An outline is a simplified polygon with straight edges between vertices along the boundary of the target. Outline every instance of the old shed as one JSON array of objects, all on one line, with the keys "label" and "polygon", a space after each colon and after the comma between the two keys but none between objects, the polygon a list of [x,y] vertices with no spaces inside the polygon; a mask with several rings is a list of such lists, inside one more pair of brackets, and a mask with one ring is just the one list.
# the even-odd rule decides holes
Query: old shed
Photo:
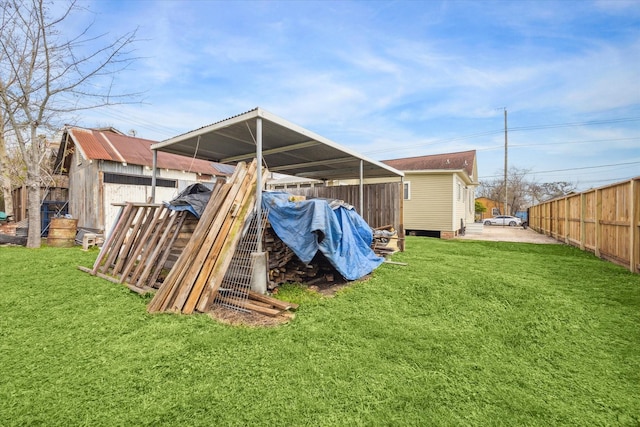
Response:
[{"label": "old shed", "polygon": [[108,232],[117,217],[120,208],[114,205],[125,201],[132,202],[145,202],[149,200],[154,190],[160,200],[171,200],[181,190],[194,182],[211,183],[220,177],[230,176],[229,169],[223,170],[218,169],[210,162],[198,159],[193,159],[168,153],[162,153],[157,156],[155,174],[152,173],[154,164],[151,148],[153,141],[126,135],[112,128],[88,129],[77,127],[67,127],[64,131],[55,164],[55,174],[68,176],[69,185],[68,196],[68,212],[77,219],[79,228]]}]

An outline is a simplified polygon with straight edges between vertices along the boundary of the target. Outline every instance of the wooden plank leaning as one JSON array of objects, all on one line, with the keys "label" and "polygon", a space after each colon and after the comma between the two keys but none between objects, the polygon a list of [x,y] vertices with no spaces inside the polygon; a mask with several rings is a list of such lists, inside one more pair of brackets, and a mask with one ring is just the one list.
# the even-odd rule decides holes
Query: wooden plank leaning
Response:
[{"label": "wooden plank leaning", "polygon": [[[148,312],[155,312],[162,311],[166,309],[177,286],[181,282],[186,270],[190,265],[195,249],[199,247],[206,236],[212,221],[222,200],[224,200],[231,186],[230,184],[223,184],[215,187],[210,199],[188,242],[164,282],[156,293],[154,297],[147,307]],[[233,180],[240,169],[237,166],[231,179]]]},{"label": "wooden plank leaning", "polygon": [[116,238],[114,239],[112,247],[108,256],[103,264],[100,269],[102,273],[107,273],[114,263],[115,259],[119,256],[122,248],[122,244],[130,229],[132,223],[135,218],[137,211],[132,204],[126,219],[119,228]]},{"label": "wooden plank leaning", "polygon": [[167,261],[174,247],[176,241],[181,232],[186,219],[191,214],[186,211],[178,212],[178,220],[171,235],[170,239],[159,258],[158,262],[156,264],[155,268],[149,277],[147,281],[149,286],[155,287],[157,281],[159,276]]},{"label": "wooden plank leaning", "polygon": [[154,220],[148,234],[141,239],[146,243],[139,257],[139,261],[128,282],[133,284],[137,282],[139,277],[150,261],[150,256],[152,255],[156,248],[157,243],[170,219],[170,210],[163,206],[154,217]]},{"label": "wooden plank leaning", "polygon": [[142,263],[137,261],[139,257],[148,245],[152,233],[163,212],[164,208],[158,207],[152,207],[143,225],[138,234],[138,238],[136,240],[136,244],[129,256],[128,262],[126,267],[123,271],[121,279],[122,282],[135,282],[129,276],[131,271],[134,270],[134,275],[140,271]]},{"label": "wooden plank leaning", "polygon": [[226,199],[229,192],[232,187],[232,183],[227,183],[222,186],[218,192],[219,197],[213,194],[187,246],[180,257],[178,261],[171,271],[166,281],[169,282],[170,290],[162,304],[160,310],[175,310],[173,306],[180,292],[184,290],[185,286],[191,286],[191,276],[194,270],[199,271],[201,264],[197,257],[206,244],[206,239],[211,235],[215,236],[217,232],[212,226],[215,217]]},{"label": "wooden plank leaning", "polygon": [[114,244],[121,233],[121,230],[128,219],[133,207],[132,203],[128,203],[122,207],[117,220],[101,250],[94,264],[91,274],[95,276],[104,258],[112,251],[115,246]]},{"label": "wooden plank leaning", "polygon": [[186,277],[183,285],[178,293],[174,302],[171,306],[171,310],[184,311],[185,304],[190,300],[190,305],[194,306],[198,299],[204,287],[205,282],[211,268],[218,256],[220,243],[225,238],[228,231],[228,220],[229,212],[233,209],[234,203],[242,187],[249,170],[243,165],[232,185],[230,190],[217,213],[211,226],[211,230],[206,237],[201,247],[196,255],[193,265]]},{"label": "wooden plank leaning", "polygon": [[[216,188],[209,201],[202,216],[198,222],[187,245],[183,251],[178,261],[172,270],[167,280],[172,287],[172,291],[165,300],[161,308],[163,310],[167,309],[174,301],[181,285],[184,281],[184,277],[188,274],[194,263],[198,252],[202,247],[207,237],[212,235],[215,236],[217,231],[212,229],[212,224],[220,208],[226,199],[234,181],[238,175],[242,170],[244,163],[238,165],[229,182],[223,184]],[[177,274],[171,277],[176,269]]]},{"label": "wooden plank leaning", "polygon": [[128,262],[133,262],[136,260],[131,260],[130,254],[134,245],[138,243],[138,235],[140,228],[149,209],[146,207],[140,207],[136,206],[137,212],[136,220],[134,220],[133,228],[126,239],[118,260],[112,271],[112,275],[117,276],[121,274],[123,268],[126,268]]},{"label": "wooden plank leaning", "polygon": [[243,179],[240,183],[240,187],[232,200],[231,194],[228,201],[229,208],[222,212],[218,219],[221,225],[218,233],[204,261],[203,268],[195,281],[193,289],[184,304],[183,311],[186,315],[192,313],[205,288],[212,270],[219,261],[221,254],[221,250],[226,240],[233,223],[232,218],[233,212],[241,201],[246,190],[246,184],[247,180]]},{"label": "wooden plank leaning", "polygon": [[[231,262],[233,255],[242,236],[241,235],[246,221],[252,212],[255,205],[255,200],[257,175],[254,171],[248,181],[248,188],[238,211],[234,215],[233,224],[224,245],[220,251],[219,260],[214,267],[208,277],[206,286],[198,302],[197,307],[198,311],[205,312],[209,310],[214,300],[220,285]],[[265,169],[265,176],[268,172]],[[262,182],[266,182],[265,178]]]},{"label": "wooden plank leaning", "polygon": [[139,287],[150,286],[153,284],[148,283],[149,276],[159,260],[160,254],[167,249],[167,241],[178,216],[183,212],[174,212],[166,208],[167,213],[165,222],[162,227],[157,230],[156,234],[160,236],[153,245],[153,250],[149,256],[145,260],[145,266],[139,278],[135,282],[131,280],[131,284]]}]

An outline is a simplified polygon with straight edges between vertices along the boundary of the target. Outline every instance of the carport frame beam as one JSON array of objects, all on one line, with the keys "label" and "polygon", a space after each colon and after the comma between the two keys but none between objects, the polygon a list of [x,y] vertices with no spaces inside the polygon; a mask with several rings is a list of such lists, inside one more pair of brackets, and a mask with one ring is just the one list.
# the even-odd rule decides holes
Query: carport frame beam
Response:
[{"label": "carport frame beam", "polygon": [[262,223],[259,218],[262,218],[262,162],[262,141],[262,117],[256,117],[256,148],[257,170],[256,193],[256,213],[258,221],[257,222],[257,232],[256,236],[257,242],[257,252],[262,253]]}]

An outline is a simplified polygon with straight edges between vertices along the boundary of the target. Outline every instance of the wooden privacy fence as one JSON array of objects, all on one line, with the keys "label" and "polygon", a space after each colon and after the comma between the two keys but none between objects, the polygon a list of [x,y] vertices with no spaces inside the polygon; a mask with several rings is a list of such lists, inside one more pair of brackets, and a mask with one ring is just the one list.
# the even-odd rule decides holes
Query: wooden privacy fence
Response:
[{"label": "wooden privacy fence", "polygon": [[307,188],[289,188],[284,190],[292,194],[304,196],[308,198],[325,198],[342,200],[354,206],[358,212],[371,228],[378,228],[392,225],[398,233],[398,245],[400,250],[404,251],[404,236],[402,186],[401,182],[394,182],[390,183],[370,184],[363,185],[363,212],[360,212],[360,185],[336,186],[322,186]]},{"label": "wooden privacy fence", "polygon": [[630,180],[556,199],[529,208],[529,224],[531,228],[561,241],[592,252],[597,256],[627,267],[631,272],[640,273],[640,176]]}]

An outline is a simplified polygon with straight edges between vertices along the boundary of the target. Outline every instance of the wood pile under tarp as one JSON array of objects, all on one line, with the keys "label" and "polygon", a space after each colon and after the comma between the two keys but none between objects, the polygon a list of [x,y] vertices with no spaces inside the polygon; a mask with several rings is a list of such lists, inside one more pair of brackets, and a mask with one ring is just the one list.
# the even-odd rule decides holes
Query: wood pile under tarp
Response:
[{"label": "wood pile under tarp", "polygon": [[385,257],[393,254],[399,250],[398,243],[398,235],[396,231],[393,227],[393,225],[387,225],[380,227],[373,228],[373,239],[371,247],[378,256]]},{"label": "wood pile under tarp", "polygon": [[253,212],[255,201],[255,190],[257,178],[257,166],[255,158],[251,164],[240,163],[236,166],[235,171],[229,182],[215,188],[189,242],[147,308],[149,312],[161,312],[166,311],[190,314],[195,311],[204,312],[209,311],[232,258],[234,252],[242,236],[242,231],[247,220]]},{"label": "wood pile under tarp", "polygon": [[319,250],[312,261],[308,264],[303,263],[295,254],[276,234],[268,222],[264,232],[263,245],[263,249],[268,252],[269,268],[269,289],[273,289],[285,283],[304,283],[306,284],[343,282],[344,280],[340,274],[322,254]]},{"label": "wood pile under tarp", "polygon": [[[134,291],[141,293],[158,289],[147,308],[149,312],[171,312],[187,314],[211,311],[214,304],[276,317],[281,316],[287,317],[286,311],[297,308],[295,304],[287,303],[250,291],[253,278],[253,254],[257,254],[257,242],[262,240],[262,250],[268,253],[268,288],[272,289],[286,282],[323,286],[346,281],[320,250],[309,263],[302,262],[295,254],[276,234],[267,221],[266,211],[259,220],[254,211],[256,200],[257,164],[255,159],[249,164],[239,162],[232,177],[225,183],[219,182],[213,189],[206,206],[199,219],[186,211],[174,211],[162,205],[133,203],[123,204],[120,214],[92,269],[80,268],[85,271],[112,281],[125,284]],[[390,240],[385,234],[384,239],[376,239],[372,246],[383,246],[383,255],[391,249],[385,247]],[[256,242],[256,247],[246,243]]]}]

